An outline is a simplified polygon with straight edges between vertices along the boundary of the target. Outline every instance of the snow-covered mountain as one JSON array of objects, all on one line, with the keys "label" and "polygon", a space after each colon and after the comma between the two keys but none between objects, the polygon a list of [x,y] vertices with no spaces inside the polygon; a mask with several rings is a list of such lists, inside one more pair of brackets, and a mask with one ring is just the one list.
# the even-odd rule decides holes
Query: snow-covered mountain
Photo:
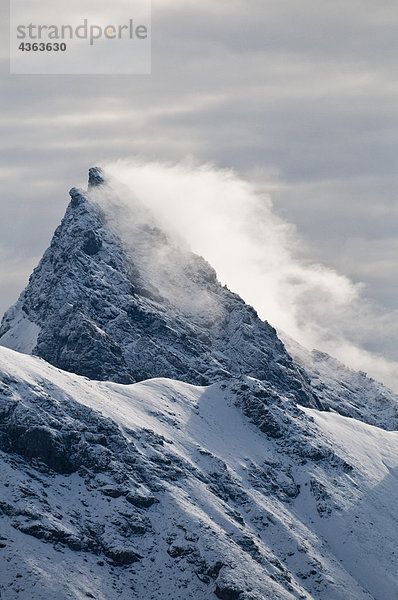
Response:
[{"label": "snow-covered mountain", "polygon": [[[384,393],[367,378],[349,394],[340,381],[341,372],[330,387],[318,372],[315,386],[312,370],[313,361],[309,353],[298,352],[297,360],[293,360],[271,326],[259,318],[254,309],[218,281],[214,269],[201,257],[197,256],[160,228],[154,216],[134,198],[129,197],[128,211],[122,197],[130,192],[115,181],[106,180],[101,169],[93,168],[89,171],[89,190],[70,189],[71,201],[50,245],[17,302],[4,315],[0,328],[0,345],[22,352],[38,355],[59,368],[95,379],[127,383],[154,377],[167,377],[195,384],[205,385],[228,377],[244,375],[272,383],[280,393],[293,397],[304,406],[331,409],[389,429],[398,429],[397,396],[388,390]],[[367,387],[366,404],[361,393]],[[377,410],[368,410],[369,403]]]},{"label": "snow-covered mountain", "polygon": [[90,169],[89,191],[85,192],[74,188],[70,191],[71,201],[49,247],[16,304],[4,316],[0,330],[0,344],[19,351],[34,354],[63,369],[95,379],[128,383],[154,377],[169,377],[195,384],[206,384],[229,376],[248,375],[271,382],[282,392],[292,394],[305,406],[318,406],[317,401],[300,370],[293,362],[271,326],[260,320],[254,309],[218,282],[215,271],[204,259],[180,247],[158,227],[152,215],[136,202],[133,221],[127,225],[125,235],[120,236],[127,215],[119,214],[118,191],[104,183],[99,169]]},{"label": "snow-covered mountain", "polygon": [[130,198],[131,212],[127,214],[121,200],[126,191],[96,168],[90,170],[88,191],[72,188],[70,205],[50,245],[16,304],[5,313],[0,330],[0,557],[0,598],[28,600],[76,599],[211,600],[311,599],[316,600],[394,600],[398,597],[397,556],[398,526],[396,514],[398,451],[398,398],[392,391],[317,351],[309,352],[286,337],[288,351],[269,324],[260,320],[254,309],[220,283],[211,265],[179,244],[136,199]]}]

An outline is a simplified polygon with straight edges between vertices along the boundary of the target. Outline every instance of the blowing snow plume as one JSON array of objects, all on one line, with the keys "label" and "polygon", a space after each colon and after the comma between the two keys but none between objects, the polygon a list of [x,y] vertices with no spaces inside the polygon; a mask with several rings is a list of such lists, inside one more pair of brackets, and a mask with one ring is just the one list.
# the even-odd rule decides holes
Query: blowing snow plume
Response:
[{"label": "blowing snow plume", "polygon": [[[197,285],[198,281],[192,280],[192,273],[200,267],[184,240],[173,235],[167,237],[162,225],[148,206],[141,202],[130,188],[115,178],[109,181],[110,185],[98,185],[90,186],[90,197],[100,208],[107,229],[111,231],[122,241],[124,250],[129,258],[132,280],[141,287],[141,293],[167,303],[169,311],[176,308],[187,316],[192,316],[200,320],[216,320],[219,306],[206,287]],[[211,274],[215,276],[213,269],[209,268]]]},{"label": "blowing snow plume", "polygon": [[[105,165],[106,171],[113,179],[112,186],[123,185],[124,192],[118,195],[118,205],[103,203],[103,207],[122,238],[128,239],[128,232],[137,216],[136,198],[151,210],[160,226],[209,261],[215,268],[221,281],[237,292],[284,335],[290,336],[306,347],[326,351],[353,368],[364,370],[394,389],[398,390],[398,363],[383,356],[383,341],[396,327],[396,314],[386,314],[364,297],[362,285],[353,283],[350,279],[334,270],[319,264],[310,264],[299,257],[302,244],[294,226],[275,215],[270,197],[257,194],[253,185],[227,170],[219,170],[209,165],[197,165],[187,162],[178,164],[119,160]],[[166,290],[170,263],[169,258],[158,253],[156,260],[151,259],[151,269],[157,269],[158,280]],[[206,308],[206,297],[198,300],[198,308]],[[125,186],[129,188],[130,193],[126,195]]]}]

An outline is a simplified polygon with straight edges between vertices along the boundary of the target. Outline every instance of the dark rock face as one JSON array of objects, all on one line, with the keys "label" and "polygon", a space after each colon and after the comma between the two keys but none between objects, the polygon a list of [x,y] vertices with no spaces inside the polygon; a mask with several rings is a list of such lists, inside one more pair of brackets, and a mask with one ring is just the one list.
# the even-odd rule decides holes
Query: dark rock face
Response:
[{"label": "dark rock face", "polygon": [[69,192],[71,199],[71,206],[74,208],[78,207],[81,203],[85,202],[86,199],[84,194],[83,191],[75,187],[73,187]]},{"label": "dark rock face", "polygon": [[[257,426],[268,438],[273,440],[282,453],[291,453],[304,463],[309,460],[316,462],[329,463],[334,467],[338,467],[348,473],[352,468],[349,464],[336,455],[330,446],[317,443],[311,421],[306,416],[303,410],[294,402],[286,402],[271,385],[266,382],[245,378],[241,381],[235,381],[224,384],[235,399],[235,404],[251,422]],[[299,492],[299,487],[295,482],[290,471],[284,469],[277,463],[264,463],[262,469],[254,468],[250,469],[250,477],[253,485],[268,488],[274,494],[286,501],[297,496]]]},{"label": "dark rock face", "polygon": [[145,495],[137,493],[131,492],[126,496],[126,499],[129,503],[138,508],[148,508],[153,505],[156,501],[155,497],[151,495]]},{"label": "dark rock face", "polygon": [[88,180],[89,187],[93,187],[98,186],[104,183],[105,182],[103,170],[99,167],[93,167],[89,169],[89,182]]},{"label": "dark rock face", "polygon": [[239,600],[242,596],[242,591],[235,588],[224,586],[220,587],[219,585],[216,585],[215,592],[214,592],[217,597],[221,600]]},{"label": "dark rock face", "polygon": [[[95,168],[90,170],[90,194],[72,187],[70,205],[48,248],[16,305],[4,316],[0,330],[0,345],[5,334],[12,331],[21,315],[39,327],[40,331],[32,353],[61,368],[94,379],[128,383],[154,377],[166,377],[203,385],[228,377],[247,375],[270,382],[281,392],[295,398],[304,406],[320,406],[309,386],[304,372],[295,365],[271,326],[258,318],[255,310],[217,281],[216,273],[204,259],[185,250],[177,249],[162,231],[149,220],[136,229],[129,253],[112,230],[98,205],[89,196],[104,188],[102,171]],[[168,254],[173,267],[164,277],[169,288],[165,291],[142,266],[147,256],[155,253]],[[182,280],[174,285],[173,278]],[[164,265],[156,265],[161,272]],[[185,295],[183,304],[180,296]]]},{"label": "dark rock face", "polygon": [[87,255],[92,256],[98,253],[102,245],[101,239],[91,230],[86,233],[84,242],[82,248]]},{"label": "dark rock face", "polygon": [[[18,531],[59,548],[66,547],[70,549],[105,556],[108,564],[119,567],[133,564],[143,558],[136,548],[136,541],[151,532],[150,519],[146,517],[151,507],[159,502],[148,486],[161,487],[156,480],[156,473],[162,474],[162,467],[151,468],[151,463],[123,433],[115,423],[98,412],[78,403],[70,396],[44,381],[39,385],[9,377],[1,371],[0,376],[0,462],[18,475],[8,491],[7,498],[0,498],[0,515],[10,518],[13,526]],[[57,509],[58,501],[50,500],[54,493],[59,500],[66,489],[66,495],[73,494],[73,482],[77,482],[78,492],[70,507],[70,512],[64,514]],[[19,478],[27,483],[18,483]]]},{"label": "dark rock face", "polygon": [[120,549],[112,550],[114,549],[110,549],[106,551],[105,555],[112,560],[114,565],[119,566],[129,565],[135,562],[137,562],[143,557],[138,554],[132,550]]},{"label": "dark rock face", "polygon": [[[33,397],[30,404],[29,411],[20,403],[5,399],[0,397],[0,408],[2,416],[0,427],[0,450],[7,452],[14,452],[28,459],[39,459],[55,472],[65,474],[76,472],[81,467],[87,468],[97,472],[108,469],[113,452],[126,453],[127,449],[127,444],[117,428],[110,420],[98,418],[98,414],[88,409],[77,409],[74,419],[70,419],[68,404],[61,408],[53,401],[51,397],[46,395]],[[51,419],[46,420],[43,411],[43,404],[53,413]],[[83,426],[79,419],[84,415],[85,422]]]}]

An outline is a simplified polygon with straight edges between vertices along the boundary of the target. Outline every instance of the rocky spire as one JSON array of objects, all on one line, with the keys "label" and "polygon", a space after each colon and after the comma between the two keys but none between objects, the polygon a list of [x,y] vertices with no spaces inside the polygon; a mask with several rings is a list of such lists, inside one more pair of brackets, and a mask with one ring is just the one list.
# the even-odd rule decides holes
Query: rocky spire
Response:
[{"label": "rocky spire", "polygon": [[89,169],[89,173],[88,186],[90,188],[92,187],[96,187],[101,185],[105,182],[104,175],[102,168],[98,167],[93,167]]},{"label": "rocky spire", "polygon": [[83,202],[87,199],[86,198],[83,191],[78,188],[74,187],[70,189],[69,194],[71,198],[71,203],[72,207],[76,208],[78,206]]},{"label": "rocky spire", "polygon": [[[320,408],[303,371],[295,365],[271,326],[260,320],[254,309],[218,282],[214,269],[202,258],[178,246],[157,228],[143,210],[131,226],[128,244],[122,243],[117,230],[111,227],[93,197],[84,190],[72,188],[70,205],[47,250],[16,305],[5,314],[0,329],[0,344],[23,337],[27,319],[35,337],[20,343],[17,349],[33,353],[62,369],[95,379],[128,383],[154,377],[167,377],[205,386],[221,379],[247,375],[266,382],[279,393],[294,397],[299,403]],[[108,180],[99,167],[89,169],[88,190],[93,192]],[[113,190],[116,201],[118,192]]]}]

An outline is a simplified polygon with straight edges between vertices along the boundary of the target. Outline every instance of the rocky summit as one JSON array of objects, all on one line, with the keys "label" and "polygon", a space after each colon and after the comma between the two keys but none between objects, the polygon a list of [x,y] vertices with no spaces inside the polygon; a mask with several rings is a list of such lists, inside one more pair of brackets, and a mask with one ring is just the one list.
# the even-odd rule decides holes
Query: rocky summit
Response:
[{"label": "rocky summit", "polygon": [[[114,221],[119,191],[106,183],[104,174],[96,167],[89,171],[89,186],[86,192],[73,187],[70,192],[71,200],[65,215],[40,263],[31,276],[28,285],[17,302],[4,316],[0,330],[0,345],[38,356],[58,367],[93,379],[129,383],[153,377],[169,377],[193,384],[205,385],[225,378],[246,375],[270,382],[280,391],[292,395],[304,406],[321,406],[308,384],[305,372],[293,362],[273,328],[237,295],[219,283],[214,269],[201,257],[178,245],[160,229],[153,216],[140,205],[133,214],[134,221],[122,240],[120,234],[121,214],[116,228]],[[112,202],[103,202],[103,196],[112,198]]]}]

